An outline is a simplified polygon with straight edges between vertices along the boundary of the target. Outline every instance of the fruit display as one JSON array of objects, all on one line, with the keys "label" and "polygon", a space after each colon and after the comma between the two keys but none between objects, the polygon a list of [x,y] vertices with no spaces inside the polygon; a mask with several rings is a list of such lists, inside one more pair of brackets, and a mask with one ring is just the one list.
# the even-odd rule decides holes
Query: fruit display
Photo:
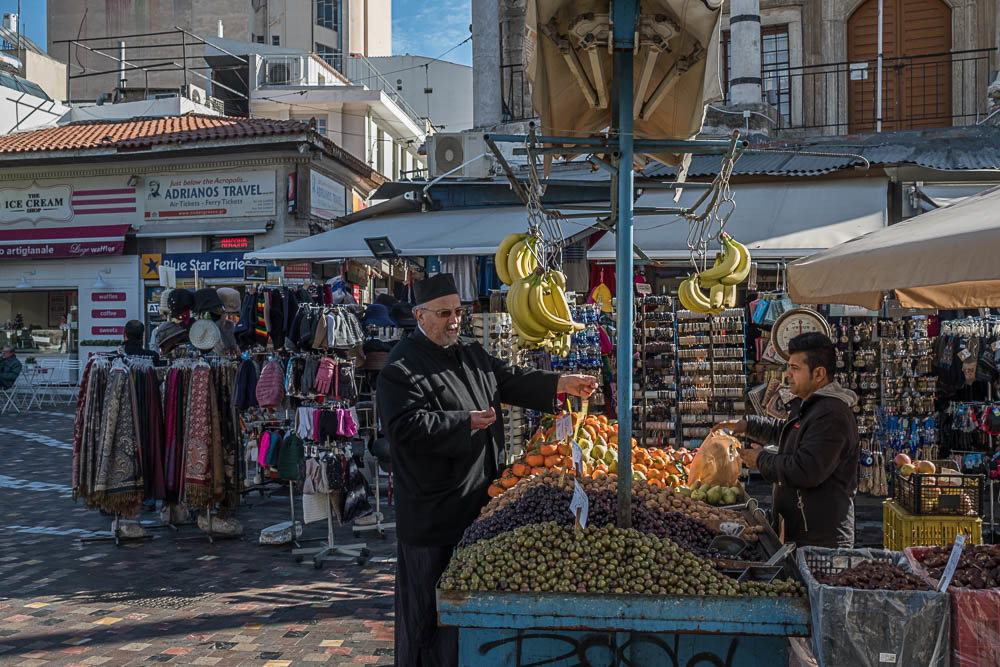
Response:
[{"label": "fruit display", "polygon": [[[468,528],[458,546],[464,547],[525,525],[552,521],[562,526],[573,526],[574,518],[570,510],[572,492],[555,485],[541,484],[530,487],[514,501],[488,516],[479,519]],[[669,538],[688,551],[705,557],[724,558],[725,554],[712,550],[709,545],[719,533],[712,530],[702,522],[675,511],[664,512],[645,504],[641,498],[632,496],[632,526],[643,533]],[[617,493],[611,489],[598,489],[593,487],[587,492],[589,503],[588,525],[601,526],[617,524]]]},{"label": "fruit display", "polygon": [[523,526],[457,549],[441,579],[440,588],[446,591],[500,591],[668,595],[690,595],[784,597],[803,596],[804,585],[791,579],[770,583],[740,582],[715,570],[710,561],[689,553],[673,541],[631,529],[591,525],[579,530],[551,522]]},{"label": "fruit display", "polygon": [[984,478],[982,475],[964,474],[953,468],[938,465],[931,461],[921,460],[911,460],[906,453],[898,453],[893,460],[898,469],[893,491],[893,498],[907,511],[917,514],[951,514],[973,516],[979,514],[983,493]]},{"label": "fruit display", "polygon": [[[959,562],[950,585],[964,588],[981,589],[1000,588],[1000,545],[974,545],[966,544],[962,550]],[[932,547],[919,551],[916,555],[919,562],[926,567],[929,575],[937,581],[942,575],[952,550],[950,547]]]},{"label": "fruit display", "polygon": [[[698,313],[717,313],[736,305],[737,285],[747,279],[751,266],[751,255],[748,249],[724,232],[720,237],[722,252],[717,255],[714,266],[688,277],[681,284],[678,289],[678,297],[685,309]],[[703,289],[709,289],[709,294],[705,294]]]},{"label": "fruit display", "polygon": [[867,561],[835,574],[820,572],[814,573],[816,578],[820,583],[831,586],[846,587],[862,590],[928,590],[928,586],[916,575],[905,571],[897,565],[882,561]]},{"label": "fruit display", "polygon": [[572,315],[565,292],[566,278],[560,270],[548,270],[538,261],[541,239],[531,235],[518,233],[509,235],[500,243],[495,256],[495,266],[501,281],[510,287],[507,297],[507,309],[511,316],[512,326],[522,345],[530,349],[546,349],[552,354],[562,357],[568,356],[571,346],[573,333],[585,329],[584,325],[573,321]]},{"label": "fruit display", "polygon": [[703,501],[715,506],[734,505],[738,503],[743,497],[744,493],[742,488],[738,486],[729,487],[715,486],[705,483],[696,482],[690,488],[686,487],[680,487],[676,490],[683,495],[689,495],[692,499]]},{"label": "fruit display", "polygon": [[[552,469],[573,476],[571,445],[555,440],[554,417],[546,417],[525,447],[525,454],[513,462],[490,487],[490,496],[496,498],[525,479]],[[617,473],[618,449],[617,425],[602,415],[585,417],[581,424],[579,415],[574,415],[574,426],[577,430],[576,441],[582,450],[584,476],[594,478]],[[634,437],[632,443],[633,479],[643,481],[661,488],[673,488],[682,485],[687,477],[687,467],[694,458],[688,450],[639,447]]]},{"label": "fruit display", "polygon": [[[635,484],[632,489],[634,497],[657,516],[669,513],[679,513],[704,525],[715,533],[723,522],[732,523],[742,526],[741,538],[749,542],[755,542],[764,530],[762,526],[749,524],[739,512],[719,508],[689,497],[670,489],[649,485]],[[490,517],[515,503],[536,486],[553,486],[570,493],[574,487],[575,479],[555,471],[547,471],[517,484],[502,495],[494,498],[481,511],[480,520]],[[617,475],[609,475],[592,479],[578,480],[589,497],[597,497],[604,491],[613,496],[617,491]]]}]

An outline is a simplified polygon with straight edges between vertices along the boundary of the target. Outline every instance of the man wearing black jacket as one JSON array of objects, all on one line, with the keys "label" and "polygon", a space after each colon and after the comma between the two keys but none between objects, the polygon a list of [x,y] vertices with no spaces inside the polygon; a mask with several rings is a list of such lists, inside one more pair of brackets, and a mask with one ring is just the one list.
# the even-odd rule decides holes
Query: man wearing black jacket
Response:
[{"label": "man wearing black jacket", "polygon": [[797,398],[786,420],[755,416],[740,420],[717,424],[712,430],[727,429],[761,443],[778,445],[778,453],[763,451],[758,445],[741,451],[743,463],[752,469],[758,469],[763,479],[773,484],[773,514],[775,528],[784,539],[798,545],[850,548],[854,547],[854,499],[858,487],[859,443],[856,419],[852,409],[857,401],[856,394],[831,380],[835,371],[835,351],[830,339],[820,333],[806,333],[790,340],[786,377],[790,390]]},{"label": "man wearing black jacket", "polygon": [[415,284],[417,330],[394,347],[378,381],[376,398],[381,423],[389,440],[396,492],[397,558],[395,593],[395,664],[401,667],[424,665],[447,666],[458,664],[457,628],[438,628],[434,588],[461,537],[488,501],[487,488],[505,464],[501,403],[554,413],[556,394],[563,392],[587,398],[597,387],[596,377],[517,369],[492,356],[479,343],[458,338],[463,311],[452,274],[440,274]]}]

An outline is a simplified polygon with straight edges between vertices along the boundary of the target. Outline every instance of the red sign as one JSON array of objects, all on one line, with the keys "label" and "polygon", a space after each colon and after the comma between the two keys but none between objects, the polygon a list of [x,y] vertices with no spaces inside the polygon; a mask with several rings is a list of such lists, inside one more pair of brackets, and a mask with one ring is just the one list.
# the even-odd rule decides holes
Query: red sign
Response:
[{"label": "red sign", "polygon": [[353,294],[355,301],[360,303],[361,299],[360,288],[360,286],[355,284],[354,286],[353,284]]},{"label": "red sign", "polygon": [[0,246],[0,259],[58,259],[80,257],[115,255],[122,255],[124,247],[124,240],[92,241],[83,240],[70,242],[48,242],[44,241],[20,243]]},{"label": "red sign", "polygon": [[92,317],[95,318],[107,319],[112,318],[124,318],[127,314],[127,310],[121,310],[109,309],[105,310],[97,309],[92,309]]},{"label": "red sign", "polygon": [[307,279],[311,277],[310,263],[302,263],[300,264],[288,265],[284,267],[284,277],[287,279]]},{"label": "red sign", "polygon": [[127,296],[125,292],[93,292],[91,297],[93,302],[110,302],[125,301]]},{"label": "red sign", "polygon": [[250,248],[250,239],[245,236],[238,236],[236,237],[221,237],[217,239],[217,247],[221,250],[246,250]]},{"label": "red sign", "polygon": [[124,326],[96,326],[91,329],[93,335],[98,335],[102,336],[107,335],[117,335],[119,336],[124,334]]}]

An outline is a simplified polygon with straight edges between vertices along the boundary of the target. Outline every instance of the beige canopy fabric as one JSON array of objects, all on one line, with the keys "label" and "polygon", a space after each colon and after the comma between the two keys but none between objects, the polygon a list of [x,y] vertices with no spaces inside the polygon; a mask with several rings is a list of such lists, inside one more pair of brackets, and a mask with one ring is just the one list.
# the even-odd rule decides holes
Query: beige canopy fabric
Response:
[{"label": "beige canopy fabric", "polygon": [[894,292],[902,307],[914,308],[950,309],[1000,306],[1000,186],[967,198],[952,206],[934,210],[907,221],[865,235],[796,261],[788,266],[789,293],[796,303],[823,303],[857,305],[875,310],[882,306],[884,292]]},{"label": "beige canopy fabric", "polygon": [[[641,0],[640,48],[634,59],[635,122],[634,131],[637,138],[691,139],[701,130],[706,103],[723,99],[719,70],[721,0]],[[528,0],[524,44],[525,70],[532,87],[532,99],[545,135],[584,136],[599,133],[612,125],[613,56],[607,46],[606,17],[610,10],[610,0]],[[680,163],[681,155],[656,154],[651,157],[674,167]],[[591,35],[604,46],[587,46]]]}]

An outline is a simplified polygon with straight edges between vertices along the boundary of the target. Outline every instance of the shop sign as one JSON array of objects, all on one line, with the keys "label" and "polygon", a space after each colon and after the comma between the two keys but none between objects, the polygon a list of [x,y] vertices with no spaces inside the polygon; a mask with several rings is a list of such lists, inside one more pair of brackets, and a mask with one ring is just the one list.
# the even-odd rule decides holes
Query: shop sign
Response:
[{"label": "shop sign", "polygon": [[284,277],[287,279],[307,279],[311,277],[310,263],[299,263],[301,264],[286,265],[284,268]]},{"label": "shop sign", "polygon": [[96,241],[50,242],[46,241],[26,242],[9,245],[0,246],[0,258],[29,259],[57,259],[112,255],[122,255],[124,248],[124,240],[114,240],[110,241]]},{"label": "shop sign", "polygon": [[343,216],[347,213],[347,191],[344,186],[314,170],[310,170],[310,212],[312,216],[330,220]]},{"label": "shop sign", "polygon": [[12,223],[22,221],[38,222],[43,220],[58,221],[69,221],[73,216],[71,201],[72,188],[68,185],[40,186],[34,183],[26,188],[0,188],[0,224]]},{"label": "shop sign", "polygon": [[276,171],[224,172],[208,172],[185,174],[165,174],[149,176],[145,183],[145,218],[149,220],[191,217],[209,218],[216,217],[240,217],[264,215],[274,215],[276,208]]},{"label": "shop sign", "polygon": [[[186,278],[193,278],[197,269],[199,278],[207,278],[244,277],[244,266],[248,263],[243,252],[210,252],[206,253],[162,253],[142,254],[141,259],[141,268],[143,280],[158,280],[158,270],[160,265],[175,268],[177,279]],[[267,270],[272,271],[278,270],[274,265],[268,265]]]},{"label": "shop sign", "polygon": [[287,210],[290,214],[296,212],[297,206],[297,175],[293,172],[288,175],[286,196],[287,200]]},{"label": "shop sign", "polygon": [[92,292],[91,299],[94,302],[110,302],[125,301],[127,297],[126,292]]},{"label": "shop sign", "polygon": [[220,250],[241,250],[245,251],[254,249],[254,240],[252,236],[225,236],[223,237],[213,237],[211,240],[211,250],[215,251]]},{"label": "shop sign", "polygon": [[95,326],[90,329],[93,336],[107,336],[124,335],[124,326]]},{"label": "shop sign", "polygon": [[103,319],[124,318],[127,314],[127,310],[107,309],[92,309],[92,317],[98,319]]}]

